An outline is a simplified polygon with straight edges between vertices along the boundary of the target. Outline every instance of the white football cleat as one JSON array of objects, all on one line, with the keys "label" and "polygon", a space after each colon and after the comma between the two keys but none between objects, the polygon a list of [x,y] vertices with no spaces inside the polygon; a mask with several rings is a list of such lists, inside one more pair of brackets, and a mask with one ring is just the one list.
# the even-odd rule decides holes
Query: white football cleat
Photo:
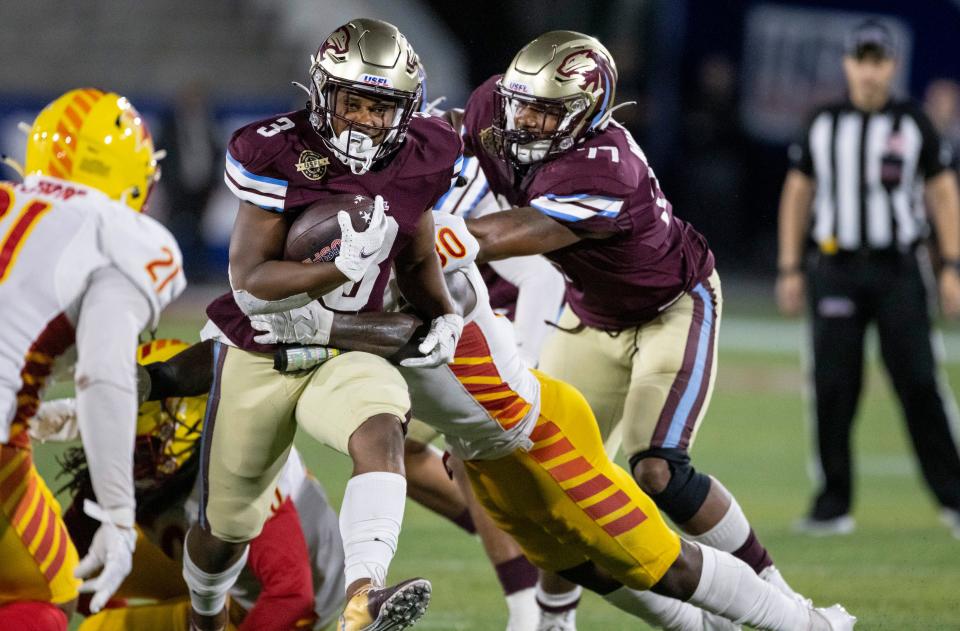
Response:
[{"label": "white football cleat", "polygon": [[572,609],[561,613],[553,613],[542,611],[539,625],[536,631],[576,631],[576,609]]},{"label": "white football cleat", "polygon": [[846,535],[853,533],[855,529],[855,519],[849,515],[843,515],[838,517],[827,519],[816,519],[809,517],[801,519],[795,522],[793,526],[794,532],[813,536],[823,536]]},{"label": "white football cleat", "polygon": [[827,623],[828,627],[813,626],[812,629],[824,628],[830,631],[849,631],[853,629],[856,622],[857,618],[848,613],[840,603],[827,608],[817,608],[813,610],[811,617],[818,616]]}]

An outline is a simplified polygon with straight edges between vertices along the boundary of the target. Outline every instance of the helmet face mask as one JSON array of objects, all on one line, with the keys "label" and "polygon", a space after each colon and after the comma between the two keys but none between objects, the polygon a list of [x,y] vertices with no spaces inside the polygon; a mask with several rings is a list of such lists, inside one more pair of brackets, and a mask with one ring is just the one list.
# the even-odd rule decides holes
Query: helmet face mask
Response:
[{"label": "helmet face mask", "polygon": [[494,146],[502,158],[517,168],[550,159],[569,150],[591,134],[604,128],[614,103],[617,74],[616,66],[609,53],[600,42],[589,36],[571,31],[551,31],[537,38],[518,52],[496,86],[492,131]]},{"label": "helmet face mask", "polygon": [[354,174],[362,174],[400,148],[414,112],[418,110],[422,101],[423,73],[417,56],[403,35],[392,25],[378,20],[358,19],[340,27],[324,41],[311,65],[309,86],[310,100],[308,104],[310,122],[330,151],[349,167]]},{"label": "helmet face mask", "polygon": [[493,132],[504,158],[514,163],[525,165],[543,161],[550,157],[564,152],[575,144],[574,132],[580,125],[588,108],[587,99],[581,96],[575,96],[562,99],[545,99],[514,92],[498,84],[494,97],[495,103]]},{"label": "helmet face mask", "polygon": [[134,480],[137,490],[146,491],[158,488],[167,480],[179,471],[181,467],[194,453],[198,447],[202,428],[202,416],[205,398],[203,402],[195,402],[188,399],[174,398],[142,406],[138,420],[138,430],[134,450]]}]

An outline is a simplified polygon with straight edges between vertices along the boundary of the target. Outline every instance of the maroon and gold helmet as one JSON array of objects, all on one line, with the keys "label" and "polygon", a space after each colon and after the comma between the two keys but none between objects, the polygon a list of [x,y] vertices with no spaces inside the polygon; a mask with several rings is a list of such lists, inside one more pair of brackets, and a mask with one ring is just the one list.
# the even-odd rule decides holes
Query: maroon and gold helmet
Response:
[{"label": "maroon and gold helmet", "polygon": [[[395,26],[383,21],[372,19],[354,19],[332,32],[319,47],[309,71],[310,121],[328,148],[356,174],[365,173],[376,162],[385,158],[402,145],[412,115],[420,109],[423,87],[423,71],[418,57],[405,37]],[[336,100],[338,92],[343,90],[370,98],[389,101],[394,107],[392,122],[385,126],[369,126],[350,121],[337,113]],[[343,127],[339,134],[335,133],[333,123],[338,118]]]},{"label": "maroon and gold helmet", "polygon": [[[495,97],[496,103],[493,127],[495,144],[503,158],[517,167],[546,160],[568,150],[593,131],[602,129],[608,121],[614,102],[618,74],[614,60],[604,46],[593,37],[572,31],[551,31],[530,42],[515,57],[498,83]],[[539,128],[532,128],[523,123],[525,113],[531,110],[544,115],[535,117],[541,121]],[[545,128],[555,123],[555,129]]]}]

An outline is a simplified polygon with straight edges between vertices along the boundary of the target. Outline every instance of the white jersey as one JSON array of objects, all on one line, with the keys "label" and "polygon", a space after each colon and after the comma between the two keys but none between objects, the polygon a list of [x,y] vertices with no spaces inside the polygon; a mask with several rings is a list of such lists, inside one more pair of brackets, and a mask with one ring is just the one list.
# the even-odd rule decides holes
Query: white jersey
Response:
[{"label": "white jersey", "polygon": [[465,326],[452,364],[426,369],[399,368],[409,386],[414,416],[443,434],[451,452],[464,460],[500,458],[517,449],[528,449],[532,444],[529,437],[539,415],[540,383],[520,357],[512,324],[505,318],[495,314],[490,306],[485,285],[476,265],[471,264],[450,273],[464,275],[476,293],[476,306],[465,318]]},{"label": "white jersey", "polygon": [[54,359],[73,346],[77,312],[93,273],[106,267],[115,267],[140,291],[151,307],[151,328],[156,327],[161,310],[183,290],[186,284],[180,251],[173,236],[158,222],[110,198],[95,189],[54,178],[30,176],[21,183],[0,182],[0,305],[0,425],[0,442],[27,439],[23,427],[36,408],[41,389]]}]

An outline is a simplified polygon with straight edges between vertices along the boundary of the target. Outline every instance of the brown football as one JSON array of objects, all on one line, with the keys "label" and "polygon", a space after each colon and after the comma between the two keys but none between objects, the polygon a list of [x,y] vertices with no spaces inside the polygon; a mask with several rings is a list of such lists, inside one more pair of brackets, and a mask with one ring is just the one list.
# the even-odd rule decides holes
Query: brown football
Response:
[{"label": "brown football", "polygon": [[363,195],[353,194],[334,194],[315,202],[302,211],[291,224],[287,234],[284,255],[286,260],[308,263],[333,261],[339,254],[341,232],[338,220],[338,212],[342,210],[350,214],[353,227],[357,232],[365,230],[374,209],[374,203],[372,199]]}]

